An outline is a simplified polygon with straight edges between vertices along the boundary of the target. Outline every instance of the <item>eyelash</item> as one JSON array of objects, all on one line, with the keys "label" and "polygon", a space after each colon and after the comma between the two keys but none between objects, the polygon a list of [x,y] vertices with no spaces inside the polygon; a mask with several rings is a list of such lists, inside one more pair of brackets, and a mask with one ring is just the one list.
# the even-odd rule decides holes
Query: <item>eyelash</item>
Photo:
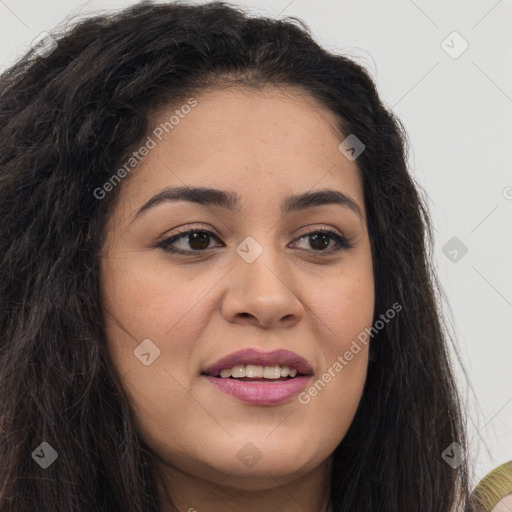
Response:
[{"label": "eyelash", "polygon": [[[198,250],[188,250],[186,251],[172,247],[172,244],[180,239],[186,238],[193,233],[200,233],[210,235],[218,241],[220,241],[216,235],[210,231],[205,229],[190,229],[178,233],[162,241],[156,246],[166,252],[187,255],[198,254],[207,252],[210,249]],[[325,250],[313,250],[311,251],[321,256],[336,253],[341,250],[348,250],[354,247],[354,244],[350,242],[347,238],[331,230],[325,229],[316,229],[303,234],[293,241],[299,241],[304,238],[310,237],[317,234],[323,234],[327,235],[332,239],[336,241],[338,245],[337,249]]]}]

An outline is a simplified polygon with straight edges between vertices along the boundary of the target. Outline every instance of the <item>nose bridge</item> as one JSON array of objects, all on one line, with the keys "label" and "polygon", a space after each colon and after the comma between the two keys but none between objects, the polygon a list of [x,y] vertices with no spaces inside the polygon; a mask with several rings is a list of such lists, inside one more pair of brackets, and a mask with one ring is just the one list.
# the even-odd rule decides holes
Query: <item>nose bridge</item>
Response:
[{"label": "nose bridge", "polygon": [[276,248],[271,238],[268,234],[264,234],[256,235],[260,242],[253,236],[247,236],[236,248],[237,257],[242,261],[236,261],[235,265],[241,268],[240,272],[245,274],[244,279],[252,283],[252,286],[257,286],[264,289],[274,288],[275,284],[279,288],[283,287],[288,289],[283,278],[279,276],[279,269],[283,267],[282,260],[283,254],[280,254],[279,248]]},{"label": "nose bridge", "polygon": [[224,314],[232,320],[240,318],[250,316],[262,325],[269,326],[285,318],[293,318],[297,321],[302,315],[302,307],[288,276],[290,275],[286,269],[286,260],[285,256],[274,243],[271,236],[267,233],[246,237],[236,248],[236,253],[233,263],[233,273],[225,299],[224,308]]}]

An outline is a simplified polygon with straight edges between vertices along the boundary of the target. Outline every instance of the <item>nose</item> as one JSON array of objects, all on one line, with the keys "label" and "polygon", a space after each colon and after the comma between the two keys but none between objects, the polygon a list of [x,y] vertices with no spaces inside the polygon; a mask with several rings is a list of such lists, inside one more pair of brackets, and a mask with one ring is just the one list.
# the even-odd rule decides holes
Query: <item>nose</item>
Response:
[{"label": "nose", "polygon": [[268,329],[279,327],[290,327],[297,324],[304,317],[304,306],[297,296],[291,273],[287,269],[287,264],[284,260],[279,261],[279,255],[270,250],[264,250],[262,254],[250,264],[236,254],[233,270],[227,275],[226,290],[222,303],[222,314],[229,322],[247,325],[253,325]]}]

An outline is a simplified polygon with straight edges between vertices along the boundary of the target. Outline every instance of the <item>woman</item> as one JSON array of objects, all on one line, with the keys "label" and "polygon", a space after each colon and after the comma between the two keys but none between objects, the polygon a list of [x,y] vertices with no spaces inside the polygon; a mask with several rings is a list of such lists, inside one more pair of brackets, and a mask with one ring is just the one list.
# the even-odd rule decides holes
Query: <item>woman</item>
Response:
[{"label": "woman", "polygon": [[448,355],[448,342],[438,304],[439,290],[430,263],[430,224],[425,204],[406,167],[406,135],[399,121],[381,102],[372,79],[360,65],[320,48],[299,23],[251,17],[223,3],[200,6],[141,4],[115,15],[87,19],[58,39],[49,37],[1,77],[0,127],[3,149],[0,157],[1,233],[1,433],[0,506],[1,510],[243,511],[459,511],[468,506],[468,461],[463,417]]}]

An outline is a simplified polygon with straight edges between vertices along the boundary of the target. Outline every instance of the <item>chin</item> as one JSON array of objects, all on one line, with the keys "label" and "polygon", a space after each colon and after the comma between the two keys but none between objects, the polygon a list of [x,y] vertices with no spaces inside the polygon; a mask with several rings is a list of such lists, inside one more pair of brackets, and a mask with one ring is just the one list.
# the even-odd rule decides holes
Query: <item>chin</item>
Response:
[{"label": "chin", "polygon": [[209,467],[209,477],[212,478],[212,473],[230,474],[228,479],[229,485],[240,489],[257,491],[275,487],[277,483],[284,484],[308,473],[318,466],[330,455],[326,452],[325,457],[313,451],[309,453],[305,452],[304,445],[296,445],[278,449],[273,442],[265,444],[265,440],[263,436],[259,444],[260,448],[256,448],[258,442],[247,442],[243,444],[241,449],[237,451],[227,450],[222,450],[223,456],[212,458],[204,460],[205,468]]},{"label": "chin", "polygon": [[299,466],[288,464],[282,461],[277,467],[274,460],[269,460],[265,463],[262,459],[251,468],[240,465],[235,466],[231,465],[214,468],[219,472],[229,475],[226,479],[223,484],[239,490],[250,491],[262,491],[274,488],[278,485],[284,485],[297,479],[307,474],[313,469],[315,465]]}]

